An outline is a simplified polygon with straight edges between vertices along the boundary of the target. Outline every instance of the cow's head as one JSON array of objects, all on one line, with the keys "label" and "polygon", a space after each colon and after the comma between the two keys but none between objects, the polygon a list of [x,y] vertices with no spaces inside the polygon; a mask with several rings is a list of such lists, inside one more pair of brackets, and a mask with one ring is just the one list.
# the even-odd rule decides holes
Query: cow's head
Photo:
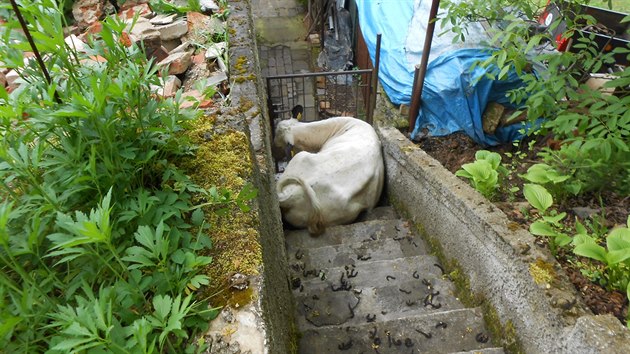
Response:
[{"label": "cow's head", "polygon": [[292,155],[292,150],[294,143],[294,137],[292,132],[292,128],[294,125],[299,123],[296,119],[292,118],[287,120],[283,120],[278,123],[276,127],[275,134],[273,152],[274,157],[278,160],[290,159]]},{"label": "cow's head", "polygon": [[288,144],[293,145],[294,143],[294,138],[292,132],[292,127],[299,123],[297,119],[293,118],[281,121],[277,124],[275,132],[274,145],[283,148]]}]

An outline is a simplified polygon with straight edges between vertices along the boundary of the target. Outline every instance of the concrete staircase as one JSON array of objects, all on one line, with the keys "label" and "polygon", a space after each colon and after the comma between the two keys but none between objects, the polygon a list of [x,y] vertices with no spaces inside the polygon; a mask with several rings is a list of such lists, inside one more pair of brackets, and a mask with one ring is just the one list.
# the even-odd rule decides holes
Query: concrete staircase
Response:
[{"label": "concrete staircase", "polygon": [[391,207],[379,207],[354,224],[329,228],[326,233],[318,237],[312,237],[304,230],[285,230],[286,244],[291,270],[291,284],[296,302],[296,322],[301,333],[299,353],[476,353],[503,353],[503,349],[493,347],[490,336],[485,327],[480,309],[464,307],[454,295],[454,285],[445,277],[441,266],[436,258],[428,254],[424,241],[410,230],[408,223],[398,218]]}]

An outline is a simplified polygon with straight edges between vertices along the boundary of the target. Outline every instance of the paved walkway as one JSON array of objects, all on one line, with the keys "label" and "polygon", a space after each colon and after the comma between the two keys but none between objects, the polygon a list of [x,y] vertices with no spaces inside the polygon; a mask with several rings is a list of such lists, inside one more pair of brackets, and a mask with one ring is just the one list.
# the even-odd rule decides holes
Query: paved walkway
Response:
[{"label": "paved walkway", "polygon": [[[304,22],[306,9],[295,0],[252,0],[251,5],[257,34],[261,71],[264,77],[289,74],[312,72],[312,46],[304,39],[307,33]],[[317,111],[315,105],[313,87],[303,80],[295,79],[282,80],[282,85],[276,87],[270,93],[273,102],[279,106],[280,118],[289,118],[291,109],[298,104],[304,106],[304,117],[317,117]]]}]

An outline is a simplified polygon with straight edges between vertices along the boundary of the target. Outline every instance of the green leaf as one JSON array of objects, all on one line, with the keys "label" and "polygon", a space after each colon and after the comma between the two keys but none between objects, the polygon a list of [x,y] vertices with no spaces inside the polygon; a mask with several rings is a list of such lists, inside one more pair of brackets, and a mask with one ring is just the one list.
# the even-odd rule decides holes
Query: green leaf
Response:
[{"label": "green leaf", "polygon": [[559,222],[566,217],[566,213],[564,212],[561,213],[557,215],[549,215],[543,216],[543,220],[547,223],[555,225],[560,226]]},{"label": "green leaf", "polygon": [[210,279],[208,276],[204,275],[196,275],[189,281],[195,288],[199,288],[203,285],[208,285],[210,280]]},{"label": "green leaf", "polygon": [[607,237],[607,246],[610,251],[630,250],[630,229],[625,227],[619,227],[612,230]]},{"label": "green leaf", "polygon": [[463,164],[462,168],[470,174],[474,180],[478,181],[482,181],[490,179],[493,171],[491,164],[485,160],[478,160],[472,163]]},{"label": "green leaf", "polygon": [[468,179],[472,179],[472,175],[467,171],[463,169],[460,169],[456,171],[455,175],[459,177],[463,177]]},{"label": "green leaf", "polygon": [[154,254],[141,247],[137,246],[132,246],[126,249],[127,256],[123,257],[122,260],[136,264],[128,265],[127,269],[131,270],[146,267],[153,267],[157,266]]},{"label": "green leaf", "polygon": [[[101,344],[95,341],[91,338],[67,338],[62,341],[50,349],[65,352],[70,352],[74,353],[79,346],[83,346],[85,350],[86,348],[97,346]],[[85,348],[86,343],[87,344],[89,345]],[[93,342],[90,344],[87,343]]]},{"label": "green leaf", "polygon": [[195,209],[191,215],[191,222],[196,226],[200,226],[204,221],[205,216],[204,213],[201,208],[197,208],[199,209]]},{"label": "green leaf", "polygon": [[178,249],[172,254],[171,255],[171,260],[176,264],[183,265],[185,261],[185,254],[186,254],[182,249]]},{"label": "green leaf", "polygon": [[537,184],[524,184],[523,189],[523,193],[527,201],[535,208],[543,214],[553,203],[553,199],[550,193],[543,187]]},{"label": "green leaf", "polygon": [[171,311],[171,306],[173,302],[172,298],[168,295],[156,295],[153,299],[153,303],[154,309],[158,319],[163,323]]},{"label": "green leaf", "polygon": [[602,262],[607,264],[607,254],[606,250],[602,247],[593,242],[585,242],[576,246],[574,249],[574,253],[578,255],[594,259]]},{"label": "green leaf", "polygon": [[69,327],[63,330],[63,333],[68,334],[73,336],[77,336],[92,337],[93,333],[88,329],[77,322],[73,322]]},{"label": "green leaf", "polygon": [[257,197],[258,193],[258,190],[250,183],[248,183],[244,185],[242,189],[239,193],[237,197],[237,200],[244,201],[248,201],[253,199]]},{"label": "green leaf", "polygon": [[608,266],[613,265],[614,265],[625,261],[630,258],[630,248],[626,248],[621,250],[609,251],[606,258]]},{"label": "green leaf", "polygon": [[558,246],[563,247],[571,243],[572,242],[572,238],[569,236],[563,233],[558,233],[555,238],[555,241]]},{"label": "green leaf", "polygon": [[9,240],[8,223],[11,217],[13,206],[13,202],[9,202],[4,199],[0,204],[0,244],[4,245],[5,247],[8,246]]},{"label": "green leaf", "polygon": [[9,336],[10,333],[12,333],[15,327],[19,323],[23,320],[22,318],[14,316],[9,316],[4,318],[0,324],[0,339],[4,338]]},{"label": "green leaf", "polygon": [[190,310],[189,304],[192,298],[192,295],[187,296],[182,302],[181,295],[178,295],[172,303],[172,311],[170,316],[169,316],[167,324],[162,333],[160,334],[159,339],[160,343],[163,343],[169,333],[174,332],[178,337],[188,338],[187,332],[182,331],[182,321]]},{"label": "green leaf", "polygon": [[541,163],[533,165],[528,169],[526,174],[520,176],[524,178],[531,182],[536,184],[557,183],[563,182],[571,177],[569,176],[564,176],[559,174],[555,169],[548,165]]},{"label": "green leaf", "polygon": [[576,221],[575,225],[576,233],[579,235],[588,235],[587,229],[585,227],[579,220],[578,221],[576,216]]},{"label": "green leaf", "polygon": [[573,242],[574,246],[576,246],[585,243],[595,243],[594,239],[586,234],[575,234],[573,238]]},{"label": "green leaf", "polygon": [[531,224],[529,230],[532,234],[540,236],[549,236],[553,237],[557,235],[558,233],[552,226],[544,222],[538,221]]}]

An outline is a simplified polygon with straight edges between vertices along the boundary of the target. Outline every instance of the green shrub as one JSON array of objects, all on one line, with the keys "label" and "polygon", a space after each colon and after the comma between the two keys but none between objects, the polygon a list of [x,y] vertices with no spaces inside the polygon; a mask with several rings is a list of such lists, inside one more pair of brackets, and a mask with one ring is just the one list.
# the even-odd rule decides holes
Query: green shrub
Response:
[{"label": "green shrub", "polygon": [[508,173],[507,169],[501,165],[501,156],[497,153],[484,150],[478,150],[475,155],[476,160],[471,163],[464,164],[460,170],[456,171],[455,175],[466,178],[470,181],[473,187],[488,199],[493,199],[500,186],[500,180],[506,177]]},{"label": "green shrub", "polygon": [[193,292],[211,281],[202,271],[213,260],[205,255],[212,244],[208,237],[203,208],[193,205],[192,196],[208,205],[238,205],[244,209],[246,200],[254,196],[250,189],[236,196],[204,190],[192,182],[174,162],[196,149],[181,133],[189,121],[196,118],[196,112],[180,110],[174,99],[156,99],[150,89],[150,84],[158,84],[157,68],[137,46],[125,47],[119,40],[125,25],[114,19],[104,20],[100,38],[91,38],[89,55],[103,56],[107,62],[91,62],[81,65],[89,56],[70,49],[63,41],[62,13],[51,0],[45,0],[40,4],[23,2],[23,11],[39,49],[47,59],[46,67],[51,79],[50,85],[34,61],[23,64],[22,51],[27,50],[14,22],[7,23],[0,59],[20,73],[25,83],[11,93],[0,88],[0,236],[0,343],[4,351],[13,353],[138,352],[162,352],[179,353],[192,350],[191,338],[206,327],[218,310],[209,306],[207,299],[196,299]]},{"label": "green shrub", "polygon": [[[588,75],[614,63],[613,55],[617,54],[629,56],[630,48],[621,47],[606,53],[594,41],[594,34],[579,36],[572,46],[573,52],[560,52],[552,50],[555,39],[546,31],[532,31],[532,25],[545,2],[536,1],[502,0],[455,2],[445,0],[444,5],[447,11],[442,21],[451,23],[458,39],[465,39],[467,22],[486,20],[490,22],[492,39],[490,43],[494,48],[489,59],[479,65],[496,67],[490,72],[500,72],[494,79],[503,79],[512,68],[524,82],[523,86],[507,93],[512,102],[523,107],[532,123],[540,118],[546,118],[537,134],[550,134],[563,143],[558,151],[548,149],[541,154],[545,163],[562,175],[571,177],[564,183],[569,194],[578,194],[602,191],[605,187],[623,195],[630,193],[630,103],[630,67],[614,73],[615,78],[604,86],[615,90],[615,95],[607,95],[589,88],[584,82]],[[567,33],[596,23],[592,16],[580,15],[572,20],[566,15]],[[579,4],[585,1],[567,0],[567,4]],[[559,24],[560,19],[556,19],[551,28]],[[623,21],[630,21],[630,16]]]}]

